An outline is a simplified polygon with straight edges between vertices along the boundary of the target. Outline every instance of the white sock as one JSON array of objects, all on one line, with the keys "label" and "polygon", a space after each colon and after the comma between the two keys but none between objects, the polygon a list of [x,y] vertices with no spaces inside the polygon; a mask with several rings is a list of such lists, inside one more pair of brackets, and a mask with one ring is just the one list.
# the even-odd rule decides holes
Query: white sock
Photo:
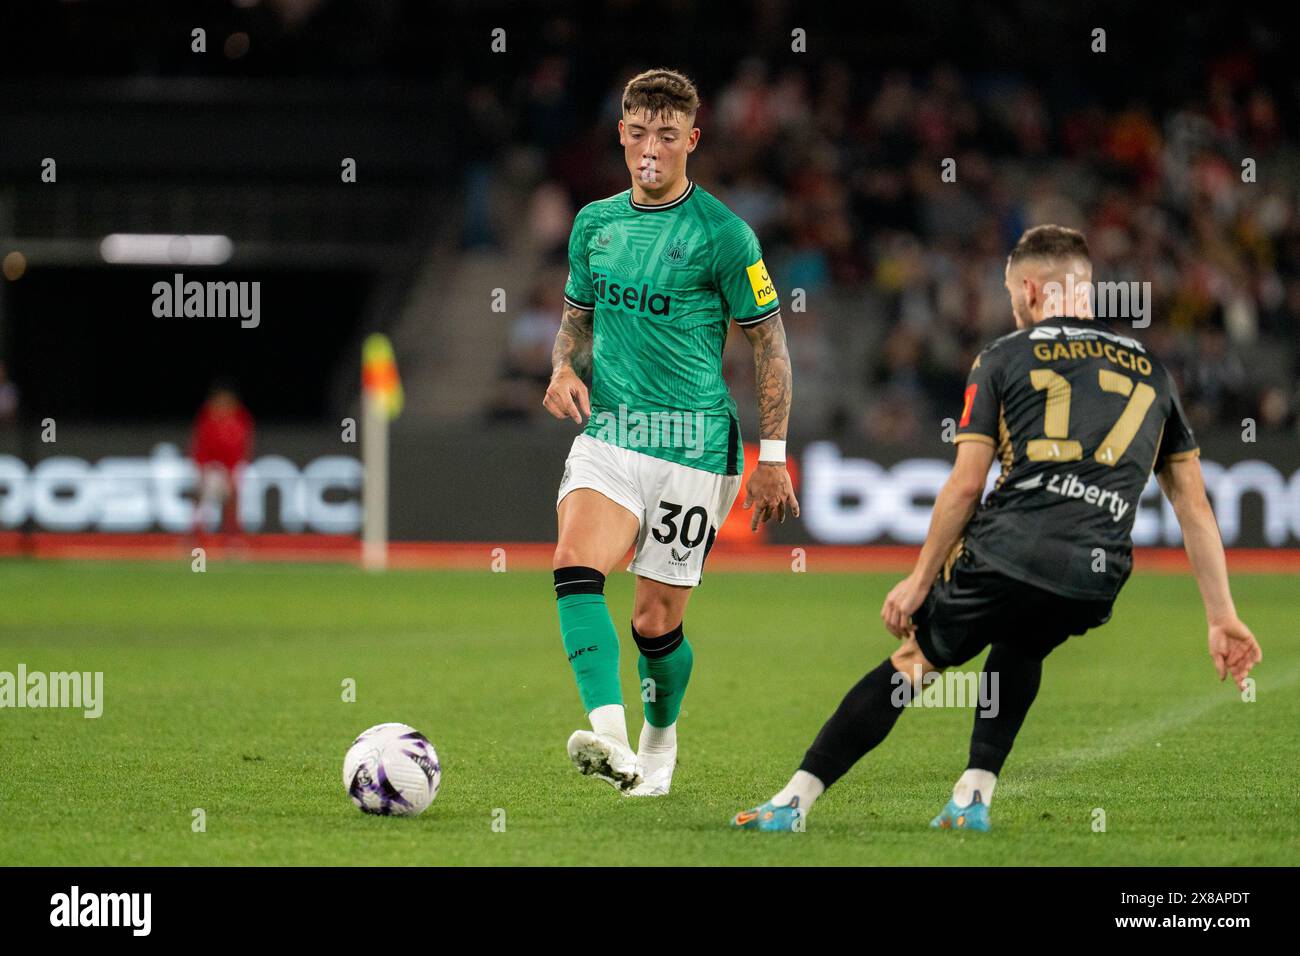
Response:
[{"label": "white sock", "polygon": [[677,722],[673,721],[666,727],[651,727],[649,722],[641,724],[641,743],[637,745],[637,762],[641,767],[642,773],[651,774],[665,766],[677,756]]},{"label": "white sock", "polygon": [[607,704],[593,709],[588,715],[593,730],[597,735],[613,738],[623,746],[630,748],[628,740],[624,704]]},{"label": "white sock", "polygon": [[825,791],[825,787],[821,780],[812,774],[802,770],[797,770],[785,788],[773,797],[770,802],[776,806],[785,806],[791,803],[794,797],[799,797],[799,807],[805,815],[819,796]]},{"label": "white sock", "polygon": [[986,770],[967,769],[958,780],[953,790],[953,801],[959,806],[965,807],[973,803],[975,791],[979,792],[981,800],[986,806],[991,804],[991,800],[997,779],[996,775]]},{"label": "white sock", "polygon": [[645,722],[640,735],[637,758],[647,769],[655,769],[662,765],[675,754],[677,745],[676,722],[664,728],[655,727]]}]

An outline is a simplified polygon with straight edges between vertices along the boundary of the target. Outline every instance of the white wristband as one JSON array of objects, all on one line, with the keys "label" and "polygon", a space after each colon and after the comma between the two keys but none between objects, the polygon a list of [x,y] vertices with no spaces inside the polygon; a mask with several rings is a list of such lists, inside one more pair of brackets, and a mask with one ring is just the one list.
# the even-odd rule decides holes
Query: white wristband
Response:
[{"label": "white wristband", "polygon": [[782,440],[760,439],[759,463],[784,463],[786,459],[785,450],[786,442]]}]

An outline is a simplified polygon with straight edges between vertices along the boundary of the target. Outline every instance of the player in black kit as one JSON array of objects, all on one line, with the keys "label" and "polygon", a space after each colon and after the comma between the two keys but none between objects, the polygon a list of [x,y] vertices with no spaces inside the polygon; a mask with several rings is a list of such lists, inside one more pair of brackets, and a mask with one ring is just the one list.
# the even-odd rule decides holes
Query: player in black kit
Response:
[{"label": "player in black kit", "polygon": [[[955,437],[958,452],[952,473],[936,499],[930,529],[913,573],[890,592],[880,613],[889,631],[903,641],[898,650],[856,685],[823,727],[788,786],[765,804],[736,815],[733,826],[769,831],[801,830],[812,802],[888,734],[905,704],[943,669],[964,663],[988,647],[968,763],[947,806],[930,824],[935,828],[987,830],[993,786],[1039,688],[1043,658],[1068,638],[1105,623],[1132,566],[1131,535],[1137,501],[1153,470],[1177,517],[1207,613],[1210,653],[1221,680],[1230,672],[1239,687],[1262,654],[1251,632],[1235,615],[1218,528],[1204,491],[1197,446],[1167,370],[1142,344],[1092,317],[1090,256],[1083,234],[1056,225],[1027,230],[1008,258],[1006,281],[1017,329],[986,347],[973,364]],[[979,504],[994,456],[1002,469],[993,491]],[[996,702],[983,699],[988,686],[997,686]]]}]

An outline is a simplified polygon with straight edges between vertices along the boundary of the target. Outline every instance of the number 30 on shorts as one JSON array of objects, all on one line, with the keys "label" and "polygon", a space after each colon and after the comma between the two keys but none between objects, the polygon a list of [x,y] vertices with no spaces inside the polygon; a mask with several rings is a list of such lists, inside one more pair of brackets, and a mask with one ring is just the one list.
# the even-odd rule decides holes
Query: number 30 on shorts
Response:
[{"label": "number 30 on shorts", "polygon": [[[659,526],[652,529],[652,534],[657,541],[666,545],[678,540],[687,548],[694,548],[703,541],[708,529],[708,514],[705,508],[701,506],[692,507],[682,515],[683,509],[682,505],[660,500],[658,507],[663,510],[659,520]],[[680,529],[676,519],[682,514]]]}]

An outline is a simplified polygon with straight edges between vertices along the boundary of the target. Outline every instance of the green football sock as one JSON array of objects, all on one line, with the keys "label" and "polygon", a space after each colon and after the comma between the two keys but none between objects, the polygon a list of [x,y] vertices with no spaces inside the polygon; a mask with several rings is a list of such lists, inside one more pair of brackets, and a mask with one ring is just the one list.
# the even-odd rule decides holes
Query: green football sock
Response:
[{"label": "green football sock", "polygon": [[641,651],[638,664],[646,723],[657,728],[664,728],[676,723],[693,666],[693,651],[679,624],[673,631],[659,637],[646,638],[633,630],[634,638]]},{"label": "green football sock", "polygon": [[570,567],[555,570],[558,615],[564,646],[574,672],[584,709],[588,713],[598,707],[610,704],[623,704],[619,678],[619,638],[609,613],[603,593],[604,575],[592,569],[583,567]]}]

